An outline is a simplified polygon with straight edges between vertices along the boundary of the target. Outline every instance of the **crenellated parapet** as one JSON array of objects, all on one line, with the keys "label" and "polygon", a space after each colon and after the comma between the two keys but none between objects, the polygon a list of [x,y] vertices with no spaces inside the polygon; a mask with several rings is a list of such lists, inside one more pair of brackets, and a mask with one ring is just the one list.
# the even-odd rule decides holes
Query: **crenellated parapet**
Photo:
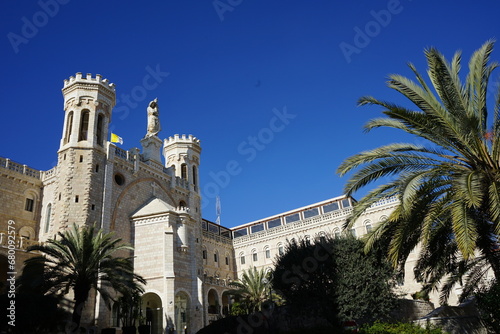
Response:
[{"label": "crenellated parapet", "polygon": [[182,135],[176,134],[174,136],[170,136],[170,137],[164,140],[164,146],[170,145],[176,143],[189,143],[194,144],[198,146],[200,146],[200,140],[192,135],[192,134],[187,135],[183,134]]},{"label": "crenellated parapet", "polygon": [[93,78],[91,73],[87,73],[85,77],[83,76],[81,72],[77,72],[75,76],[70,76],[70,78],[64,80],[64,85],[63,89],[64,89],[76,83],[89,84],[100,84],[109,89],[115,91],[115,84],[108,81],[108,79],[103,79],[101,75],[99,74],[95,74],[97,75]]},{"label": "crenellated parapet", "polygon": [[172,168],[175,176],[189,183],[193,188],[196,193],[199,191],[198,182],[198,168],[200,164],[200,159],[201,149],[200,140],[192,135],[182,135],[176,134],[164,140],[163,151],[166,167]]},{"label": "crenellated parapet", "polygon": [[104,111],[110,119],[111,114],[111,110],[115,105],[116,101],[115,84],[108,81],[108,79],[103,79],[100,74],[96,74],[94,78],[89,72],[85,77],[80,71],[74,76],[72,76],[68,79],[64,80],[64,85],[62,91],[65,98],[64,104],[65,110],[81,107],[82,108],[92,108]]}]

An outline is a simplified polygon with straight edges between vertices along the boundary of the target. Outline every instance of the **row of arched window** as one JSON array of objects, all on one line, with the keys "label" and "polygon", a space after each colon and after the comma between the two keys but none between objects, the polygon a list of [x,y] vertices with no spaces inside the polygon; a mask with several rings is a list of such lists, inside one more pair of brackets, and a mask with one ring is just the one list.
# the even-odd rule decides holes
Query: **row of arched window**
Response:
[{"label": "row of arched window", "polygon": [[[84,141],[88,140],[90,117],[90,111],[86,109],[81,111],[80,118],[80,123],[78,129],[78,141]],[[97,119],[96,130],[96,141],[98,145],[103,146],[104,140],[104,135],[105,117],[103,114],[99,114]],[[74,112],[70,111],[67,116],[66,127],[63,143],[66,144],[69,142],[73,131],[73,126]]]},{"label": "row of arched window", "polygon": [[[222,263],[221,259],[220,259],[218,250],[215,250],[213,254],[213,262],[214,266],[219,267],[223,266],[225,265],[229,270],[231,266],[231,257],[228,252],[225,253],[225,257]],[[203,248],[202,252],[202,256],[204,264],[208,264],[208,258],[209,258],[207,249]]]},{"label": "row of arched window", "polygon": [[[188,169],[188,168],[187,164],[183,163],[180,167],[181,168],[180,173],[181,171],[180,175],[183,180],[189,180]],[[197,166],[193,165],[192,168],[192,173],[191,180],[193,185],[196,186],[198,185],[198,175]],[[175,171],[175,165],[172,165],[171,168],[173,168]]]}]

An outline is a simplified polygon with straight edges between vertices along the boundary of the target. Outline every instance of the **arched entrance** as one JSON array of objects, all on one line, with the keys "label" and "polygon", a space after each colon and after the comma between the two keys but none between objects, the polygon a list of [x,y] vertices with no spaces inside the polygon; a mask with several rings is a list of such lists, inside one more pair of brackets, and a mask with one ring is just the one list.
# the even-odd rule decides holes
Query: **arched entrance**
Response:
[{"label": "arched entrance", "polygon": [[207,296],[208,298],[208,319],[209,323],[211,323],[219,318],[220,312],[220,304],[217,291],[214,289],[210,289]]},{"label": "arched entrance", "polygon": [[224,316],[228,316],[229,315],[231,296],[229,292],[230,291],[224,291],[222,294],[222,313]]},{"label": "arched entrance", "polygon": [[162,303],[160,298],[157,294],[149,292],[150,293],[145,293],[142,297],[142,314],[145,318],[147,325],[150,325],[151,330],[151,334],[163,334],[163,310]]},{"label": "arched entrance", "polygon": [[176,333],[189,333],[190,304],[189,296],[184,292],[181,291],[176,294],[175,299],[175,325]]}]

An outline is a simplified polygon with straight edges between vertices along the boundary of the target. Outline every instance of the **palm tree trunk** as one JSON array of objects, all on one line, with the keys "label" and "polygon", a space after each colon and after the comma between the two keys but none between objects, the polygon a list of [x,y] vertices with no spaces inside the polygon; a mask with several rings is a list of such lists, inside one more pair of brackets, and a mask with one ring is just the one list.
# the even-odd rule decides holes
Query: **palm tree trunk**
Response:
[{"label": "palm tree trunk", "polygon": [[88,298],[90,289],[84,288],[80,288],[76,287],[74,288],[75,298],[75,304],[74,309],[72,315],[72,322],[71,333],[78,333],[85,304]]}]

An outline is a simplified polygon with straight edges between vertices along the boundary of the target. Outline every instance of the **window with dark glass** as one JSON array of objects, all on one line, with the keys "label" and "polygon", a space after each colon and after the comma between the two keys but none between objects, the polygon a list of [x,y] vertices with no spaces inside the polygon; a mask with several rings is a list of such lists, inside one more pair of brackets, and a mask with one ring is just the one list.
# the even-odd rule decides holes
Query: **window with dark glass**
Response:
[{"label": "window with dark glass", "polygon": [[318,215],[319,211],[318,213],[318,208],[314,208],[304,211],[304,217],[305,219],[313,217]]},{"label": "window with dark glass", "polygon": [[339,204],[338,202],[334,202],[323,206],[323,212],[326,213],[334,211],[339,210]]},{"label": "window with dark glass", "polygon": [[280,226],[281,226],[281,220],[282,219],[278,218],[267,222],[268,227],[269,229],[274,228]]},{"label": "window with dark glass", "polygon": [[300,219],[300,214],[298,213],[296,213],[285,217],[285,220],[287,224],[290,223],[297,221],[301,220]]},{"label": "window with dark glass", "polygon": [[33,212],[34,204],[34,200],[30,198],[26,198],[25,205],[25,209],[26,211]]},{"label": "window with dark glass", "polygon": [[96,139],[98,145],[103,146],[103,126],[104,118],[103,114],[98,116],[97,127]]},{"label": "window with dark glass", "polygon": [[343,208],[347,208],[351,206],[350,203],[349,199],[343,199],[342,202],[342,206]]},{"label": "window with dark glass", "polygon": [[69,142],[72,130],[73,116],[73,111],[72,111],[68,114],[66,126],[66,131],[64,141],[65,144]]},{"label": "window with dark glass", "polygon": [[235,230],[233,233],[233,237],[236,238],[244,236],[248,235],[246,234],[248,233],[246,228],[241,228],[243,229]]},{"label": "window with dark glass", "polygon": [[188,176],[187,175],[187,166],[186,164],[182,164],[181,167],[181,178],[185,180],[187,180]]},{"label": "window with dark glass", "polygon": [[80,127],[79,136],[79,141],[87,140],[88,136],[89,117],[90,113],[88,110],[87,111],[83,111],[81,115]]},{"label": "window with dark glass", "polygon": [[264,230],[264,226],[263,223],[259,223],[261,224],[258,224],[251,226],[251,233],[254,233],[259,232]]}]

